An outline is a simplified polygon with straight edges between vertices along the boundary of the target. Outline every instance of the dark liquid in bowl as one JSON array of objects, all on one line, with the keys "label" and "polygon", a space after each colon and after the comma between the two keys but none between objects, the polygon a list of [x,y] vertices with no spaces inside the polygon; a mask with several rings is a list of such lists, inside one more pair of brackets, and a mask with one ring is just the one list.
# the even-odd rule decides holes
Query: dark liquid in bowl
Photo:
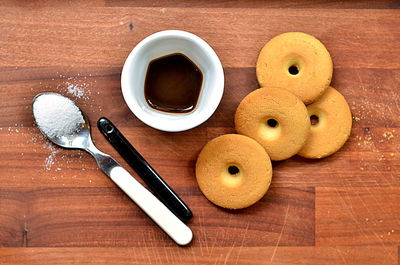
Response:
[{"label": "dark liquid in bowl", "polygon": [[160,111],[176,113],[186,113],[191,111],[196,107],[202,86],[203,79],[203,75],[199,68],[188,58],[182,54],[177,53],[165,56],[152,60],[149,64],[145,80],[144,94],[147,103],[153,108]]}]

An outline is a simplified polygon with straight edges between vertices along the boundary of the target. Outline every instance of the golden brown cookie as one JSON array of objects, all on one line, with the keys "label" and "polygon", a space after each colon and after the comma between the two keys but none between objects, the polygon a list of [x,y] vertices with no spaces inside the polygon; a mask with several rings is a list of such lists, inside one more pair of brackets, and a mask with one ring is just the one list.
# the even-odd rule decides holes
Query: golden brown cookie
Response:
[{"label": "golden brown cookie", "polygon": [[207,143],[199,154],[196,165],[196,177],[200,189],[207,199],[218,206],[230,209],[241,209],[252,205],[262,198],[267,191],[271,182],[272,172],[272,168],[270,159],[267,153],[257,142],[250,138],[242,135],[234,134],[227,134],[218,137]]},{"label": "golden brown cookie", "polygon": [[296,154],[306,142],[310,129],[310,121],[306,107],[300,99],[290,92],[284,89],[276,88],[260,88],[247,95],[238,106],[235,116],[235,126],[238,133],[249,136],[261,144],[266,150],[272,160],[281,160],[286,159]]},{"label": "golden brown cookie", "polygon": [[325,94],[318,100],[312,104],[307,106],[308,112],[312,123],[310,136],[303,148],[299,151],[298,155],[307,158],[322,158],[331,155],[340,149],[347,140],[351,132],[352,122],[352,117],[350,109],[345,99],[337,90],[332,87],[329,87]]},{"label": "golden brown cookie", "polygon": [[261,87],[279,87],[286,88],[300,98],[305,104],[309,104],[321,96],[328,87],[331,81],[333,69],[333,65],[330,54],[325,47],[319,40],[312,36],[301,32],[289,32],[278,35],[268,42],[262,49],[257,60],[256,71],[258,81]]}]

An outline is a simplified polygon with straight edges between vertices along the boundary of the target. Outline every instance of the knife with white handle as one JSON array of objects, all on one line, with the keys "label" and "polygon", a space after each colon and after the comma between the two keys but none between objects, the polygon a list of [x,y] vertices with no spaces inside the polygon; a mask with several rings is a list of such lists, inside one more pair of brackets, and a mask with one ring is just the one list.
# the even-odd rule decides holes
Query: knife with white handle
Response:
[{"label": "knife with white handle", "polygon": [[193,234],[190,228],[177,217],[159,200],[116,161],[110,156],[97,149],[94,145],[89,143],[89,145],[86,149],[96,160],[98,165],[106,175],[110,177],[116,185],[128,195],[152,220],[167,234],[179,245],[186,245],[190,243],[193,237]]}]

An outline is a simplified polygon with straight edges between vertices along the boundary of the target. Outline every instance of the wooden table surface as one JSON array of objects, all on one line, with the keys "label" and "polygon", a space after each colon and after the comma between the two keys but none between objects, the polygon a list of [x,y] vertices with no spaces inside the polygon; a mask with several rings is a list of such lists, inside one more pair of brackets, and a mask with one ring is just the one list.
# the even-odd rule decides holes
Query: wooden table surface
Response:
[{"label": "wooden table surface", "polygon": [[[400,240],[400,16],[398,1],[270,1],[180,1],[176,0],[138,1],[111,0],[31,1],[0,0],[0,264],[298,264],[398,264]],[[287,31],[300,31],[312,34],[324,43],[332,55],[335,69],[332,83],[348,100],[354,119],[352,133],[346,145],[335,155],[317,162],[296,157],[275,164],[272,186],[266,196],[254,206],[241,211],[227,211],[213,206],[200,192],[195,181],[194,168],[197,155],[205,143],[218,135],[234,132],[233,117],[236,107],[244,96],[258,87],[255,75],[255,62],[261,47],[274,36]],[[195,129],[179,133],[165,133],[146,126],[133,115],[125,104],[120,89],[120,72],[125,59],[133,47],[146,36],[164,29],[180,29],[195,33],[208,42],[220,57],[225,71],[225,92],[218,109],[208,121]],[[194,241],[188,247],[178,247],[147,217],[98,169],[94,159],[84,152],[60,149],[47,142],[33,125],[30,100],[41,91],[60,92],[74,99],[89,116],[92,125],[103,115],[109,117],[192,209],[195,217],[188,223],[194,233]],[[92,133],[97,146],[127,166],[94,126]]]}]

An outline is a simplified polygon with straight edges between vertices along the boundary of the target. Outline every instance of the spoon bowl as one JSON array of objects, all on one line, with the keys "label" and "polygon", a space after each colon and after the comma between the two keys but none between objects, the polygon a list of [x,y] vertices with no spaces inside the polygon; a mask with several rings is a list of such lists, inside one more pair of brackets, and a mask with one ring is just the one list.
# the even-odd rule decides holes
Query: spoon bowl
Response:
[{"label": "spoon bowl", "polygon": [[[77,124],[77,130],[72,134],[67,134],[60,136],[50,136],[40,127],[36,121],[37,120],[34,111],[33,116],[38,127],[42,134],[48,139],[55,144],[64,148],[73,149],[77,149],[86,150],[90,145],[91,140],[90,129],[90,124],[88,118],[80,108],[76,105],[75,105],[79,110],[83,118],[84,123]],[[32,109],[34,109],[34,106],[40,97],[47,96],[57,96],[64,97],[58,93],[48,92],[44,92],[39,94],[38,94],[33,98],[32,103]],[[75,104],[72,100],[70,101]]]}]

